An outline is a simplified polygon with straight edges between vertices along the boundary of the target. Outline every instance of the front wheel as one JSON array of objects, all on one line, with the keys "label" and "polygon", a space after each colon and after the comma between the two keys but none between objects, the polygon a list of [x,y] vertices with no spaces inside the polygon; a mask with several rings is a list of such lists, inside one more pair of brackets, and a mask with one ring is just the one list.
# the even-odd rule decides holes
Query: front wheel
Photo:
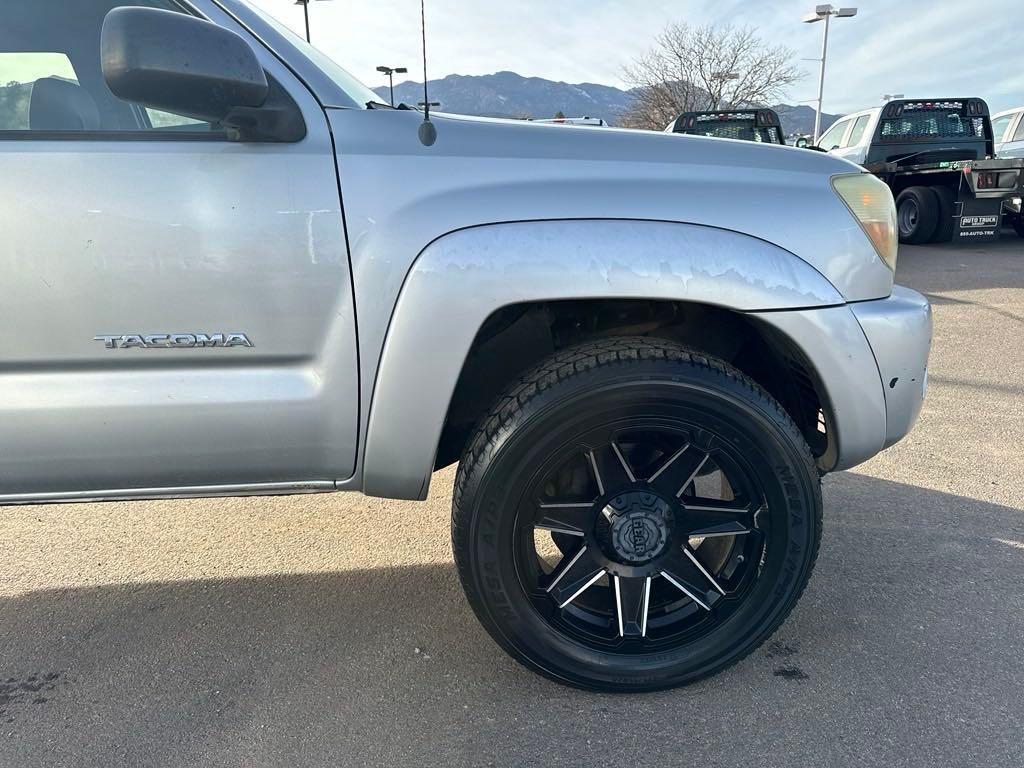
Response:
[{"label": "front wheel", "polygon": [[684,685],[739,661],[767,639],[784,620],[805,588],[818,550],[821,516],[820,484],[810,452],[799,430],[778,403],[748,378],[724,363],[664,341],[636,338],[596,342],[559,353],[526,376],[500,399],[473,437],[458,471],[453,508],[453,545],[460,576],[473,609],[494,639],[517,660],[557,681],[598,690],[641,691]]}]

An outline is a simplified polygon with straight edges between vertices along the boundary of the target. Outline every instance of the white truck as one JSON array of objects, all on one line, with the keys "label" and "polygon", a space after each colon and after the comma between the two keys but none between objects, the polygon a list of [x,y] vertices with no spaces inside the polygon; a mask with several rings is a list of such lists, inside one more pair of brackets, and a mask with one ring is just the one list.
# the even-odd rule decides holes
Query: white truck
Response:
[{"label": "white truck", "polygon": [[[999,239],[1003,224],[1009,225],[1023,238],[1022,199],[1024,195],[1024,153],[1016,157],[1005,145],[997,153],[995,127],[986,102],[977,98],[892,100],[885,105],[851,114],[835,122],[819,140],[817,148],[861,165],[887,183],[896,197],[901,243],[951,242],[976,244]],[[1000,121],[1004,133],[1008,127]]]}]

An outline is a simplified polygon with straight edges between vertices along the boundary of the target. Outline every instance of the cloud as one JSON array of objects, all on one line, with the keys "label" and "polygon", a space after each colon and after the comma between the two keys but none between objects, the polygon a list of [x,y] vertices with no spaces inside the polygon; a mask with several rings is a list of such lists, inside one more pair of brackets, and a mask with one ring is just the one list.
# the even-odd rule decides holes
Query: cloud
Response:
[{"label": "cloud", "polygon": [[[800,17],[816,3],[809,0],[532,0],[469,3],[464,0],[426,0],[431,77],[453,74],[486,74],[501,70],[571,82],[595,82],[622,86],[622,67],[651,47],[654,37],[670,22],[755,25],[766,40],[792,47],[799,59],[819,58],[822,24],[801,24]],[[831,32],[825,100],[826,112],[847,112],[877,104],[884,93],[898,92],[921,97],[983,96],[994,110],[1024,103],[1024,89],[1019,72],[1019,41],[1011,26],[1019,16],[1019,0],[973,0],[969,5],[953,0],[861,0],[858,17],[833,21]],[[314,43],[370,86],[382,83],[376,65],[407,66],[420,79],[419,0],[336,0],[310,3]],[[250,0],[299,32],[303,28],[302,9],[290,0]],[[808,101],[816,95],[817,63],[800,61],[808,77],[790,93],[790,101]]]}]

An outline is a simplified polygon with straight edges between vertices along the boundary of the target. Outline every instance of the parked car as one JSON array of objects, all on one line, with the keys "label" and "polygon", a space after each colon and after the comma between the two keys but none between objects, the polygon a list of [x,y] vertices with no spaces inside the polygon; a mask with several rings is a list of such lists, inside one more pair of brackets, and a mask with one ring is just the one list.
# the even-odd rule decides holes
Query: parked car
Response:
[{"label": "parked car", "polygon": [[835,122],[820,138],[817,148],[864,166],[890,186],[896,197],[901,242],[912,244],[955,241],[974,244],[998,239],[1005,211],[1006,221],[1024,238],[1024,228],[1020,223],[1021,196],[1024,189],[1024,159],[995,159],[992,124],[986,102],[976,98],[921,100],[893,100],[883,106],[849,115]]},{"label": "parked car", "polygon": [[580,131],[391,108],[316,50],[241,0],[147,0],[147,9],[112,0],[78,0],[71,15],[62,0],[6,4],[0,12],[0,50],[21,75],[29,106],[12,106],[0,134],[0,261],[6,322],[0,332],[0,504],[347,491],[400,499],[424,499],[435,469],[457,462],[452,525],[454,557],[471,606],[497,643],[529,668],[569,684],[618,692],[675,686],[715,673],[749,654],[778,628],[799,599],[815,562],[822,525],[820,474],[857,465],[906,436],[923,405],[931,330],[930,305],[921,295],[893,284],[897,252],[894,199],[881,181],[839,158],[786,148],[618,130]]},{"label": "parked car", "polygon": [[771,109],[733,110],[684,112],[665,128],[665,133],[673,133],[714,137],[783,145],[786,143],[782,131],[778,114]]},{"label": "parked car", "polygon": [[998,113],[992,117],[992,125],[995,155],[1000,158],[1011,157],[1015,158],[1024,157],[1024,106]]}]

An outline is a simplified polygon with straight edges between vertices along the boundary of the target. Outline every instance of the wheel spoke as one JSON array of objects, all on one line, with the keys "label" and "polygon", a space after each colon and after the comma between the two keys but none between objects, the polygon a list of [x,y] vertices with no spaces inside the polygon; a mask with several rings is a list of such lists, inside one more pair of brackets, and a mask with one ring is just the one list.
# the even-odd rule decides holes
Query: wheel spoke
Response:
[{"label": "wheel spoke", "polygon": [[720,584],[705,567],[698,557],[697,553],[687,546],[683,548],[683,553],[702,574],[706,579],[719,594],[726,595],[725,591]]},{"label": "wheel spoke", "polygon": [[588,458],[594,473],[600,495],[605,495],[635,482],[635,476],[619,446],[612,442],[599,448],[594,448],[588,452]]},{"label": "wheel spoke", "polygon": [[750,504],[743,500],[727,501],[699,498],[682,498],[684,509],[679,515],[681,526],[692,537],[707,537],[741,535],[749,533],[753,526],[753,510]]},{"label": "wheel spoke", "polygon": [[614,576],[614,587],[618,625],[619,637],[646,637],[648,608],[651,584],[651,577],[625,578]]},{"label": "wheel spoke", "polygon": [[724,594],[723,589],[688,548],[685,551],[681,549],[672,555],[662,567],[661,575],[671,584],[682,592],[704,610],[709,610],[720,594]]},{"label": "wheel spoke", "polygon": [[604,575],[605,571],[592,557],[588,548],[584,545],[572,556],[566,555],[556,568],[551,575],[551,579],[546,591],[553,597],[560,608],[564,608]]},{"label": "wheel spoke", "polygon": [[589,503],[540,503],[539,511],[535,527],[553,532],[576,536],[583,537],[588,529],[593,527],[595,519],[594,505]]},{"label": "wheel spoke", "polygon": [[668,497],[677,497],[681,495],[687,486],[691,483],[709,459],[707,454],[689,444],[684,446],[670,456],[666,460],[651,476],[647,481],[657,490]]}]

